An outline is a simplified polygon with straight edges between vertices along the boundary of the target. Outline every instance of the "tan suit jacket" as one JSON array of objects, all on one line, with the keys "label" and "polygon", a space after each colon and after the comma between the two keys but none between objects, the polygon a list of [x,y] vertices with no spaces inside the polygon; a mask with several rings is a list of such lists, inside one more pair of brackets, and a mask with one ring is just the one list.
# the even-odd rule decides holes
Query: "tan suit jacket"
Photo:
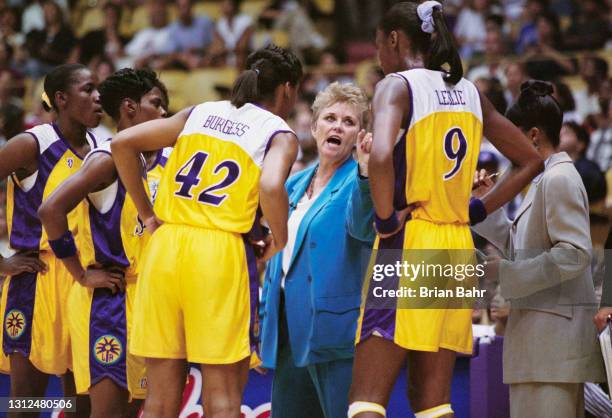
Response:
[{"label": "tan suit jacket", "polygon": [[499,277],[502,296],[512,303],[505,335],[503,361],[505,383],[545,382],[568,382],[603,381],[605,377],[596,331],[591,319],[596,311],[596,305],[590,266],[592,248],[589,225],[589,208],[586,192],[581,179],[568,155],[563,152],[550,156],[544,171],[532,184],[513,221],[508,220],[502,209],[494,212],[482,223],[474,227],[475,231],[501,250],[507,259],[500,262]]}]

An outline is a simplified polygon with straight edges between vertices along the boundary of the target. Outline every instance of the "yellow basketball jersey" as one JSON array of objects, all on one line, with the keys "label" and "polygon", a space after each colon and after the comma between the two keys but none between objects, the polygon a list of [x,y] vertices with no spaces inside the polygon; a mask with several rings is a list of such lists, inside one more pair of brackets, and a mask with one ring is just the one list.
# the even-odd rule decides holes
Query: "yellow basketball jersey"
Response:
[{"label": "yellow basketball jersey", "polygon": [[[144,224],[140,219],[135,205],[118,178],[116,181],[103,190],[89,194],[83,215],[79,217],[79,250],[82,261],[85,266],[95,265],[107,267],[112,266],[126,268],[126,276],[137,276],[138,261],[150,235],[144,233]],[[110,140],[89,153],[85,159],[85,161],[97,153],[105,153],[111,155]]]},{"label": "yellow basketball jersey", "polygon": [[148,186],[152,201],[155,202],[159,186],[164,170],[165,166],[172,151],[173,147],[167,147],[163,149],[158,151],[156,159],[152,167],[149,168],[147,174],[147,180]]},{"label": "yellow basketball jersey", "polygon": [[[15,250],[49,250],[46,232],[43,228],[37,214],[37,210],[45,199],[67,178],[78,170],[82,164],[82,158],[72,149],[55,124],[44,124],[25,131],[35,139],[38,145],[39,154],[37,171],[26,178],[19,181],[14,174],[9,178],[7,189],[7,218],[10,246]],[[76,227],[78,215],[83,208],[80,203],[68,216],[69,227],[75,236],[77,231]],[[90,146],[93,150],[97,145],[96,140],[92,134],[88,132],[87,137]]]},{"label": "yellow basketball jersey", "polygon": [[465,224],[469,222],[468,207],[482,136],[482,112],[479,94],[475,86],[465,78],[454,86],[445,83],[441,72],[423,69],[415,69],[390,75],[403,78],[409,84],[411,99],[411,113],[406,131],[401,135],[395,148],[394,161],[396,181],[395,206],[399,208],[412,203],[418,203],[420,207],[411,213],[413,218],[426,220],[436,223],[458,223]]},{"label": "yellow basketball jersey", "polygon": [[168,223],[187,225],[240,233],[247,233],[253,225],[259,200],[259,180],[265,154],[272,138],[279,132],[292,132],[288,125],[279,117],[264,109],[252,104],[246,104],[238,109],[227,101],[203,103],[197,106],[191,112],[168,160],[157,194],[155,212],[159,218]]}]

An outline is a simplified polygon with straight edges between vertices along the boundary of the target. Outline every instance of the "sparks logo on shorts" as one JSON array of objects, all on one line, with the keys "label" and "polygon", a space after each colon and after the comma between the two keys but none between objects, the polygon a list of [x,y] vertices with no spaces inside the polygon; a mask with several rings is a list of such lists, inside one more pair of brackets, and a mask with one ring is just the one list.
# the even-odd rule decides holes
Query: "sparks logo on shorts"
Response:
[{"label": "sparks logo on shorts", "polygon": [[147,381],[146,377],[140,379],[140,388],[142,389],[146,389],[147,387]]},{"label": "sparks logo on shorts", "polygon": [[142,236],[144,232],[145,228],[145,227],[144,223],[138,215],[136,218],[136,226],[134,232],[135,236]]},{"label": "sparks logo on shorts", "polygon": [[69,168],[72,168],[74,163],[74,162],[73,158],[67,158],[67,164]]},{"label": "sparks logo on shorts", "polygon": [[104,365],[111,365],[116,363],[121,357],[123,353],[123,348],[121,342],[113,335],[108,334],[102,336],[97,339],[94,345],[94,356],[98,362]]},{"label": "sparks logo on shorts", "polygon": [[25,315],[20,310],[16,309],[12,309],[7,313],[5,321],[5,329],[8,336],[12,339],[18,339],[24,333],[26,326],[26,322]]}]

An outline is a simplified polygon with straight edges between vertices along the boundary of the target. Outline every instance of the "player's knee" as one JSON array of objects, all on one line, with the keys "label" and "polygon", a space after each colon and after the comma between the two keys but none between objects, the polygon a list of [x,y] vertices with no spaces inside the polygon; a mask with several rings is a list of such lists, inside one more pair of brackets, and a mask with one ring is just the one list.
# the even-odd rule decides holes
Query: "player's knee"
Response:
[{"label": "player's knee", "polygon": [[216,396],[205,403],[206,417],[215,418],[219,418],[234,417],[240,414],[241,399],[240,396]]},{"label": "player's knee", "polygon": [[415,413],[415,418],[438,418],[448,416],[453,416],[453,412],[450,402],[445,404],[440,405]]},{"label": "player's knee", "polygon": [[386,409],[381,405],[376,403],[370,402],[360,401],[356,401],[349,404],[348,414],[348,418],[358,418],[358,415],[362,417],[375,415],[383,417],[386,417]]}]

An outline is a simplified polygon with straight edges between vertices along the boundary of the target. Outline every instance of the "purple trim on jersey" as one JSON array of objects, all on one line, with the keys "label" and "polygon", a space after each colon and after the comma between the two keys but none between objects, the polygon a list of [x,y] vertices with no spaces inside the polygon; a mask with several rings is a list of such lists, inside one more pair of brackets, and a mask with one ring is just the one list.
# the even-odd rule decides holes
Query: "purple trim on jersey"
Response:
[{"label": "purple trim on jersey", "polygon": [[126,292],[117,292],[114,296],[109,289],[97,288],[94,292],[91,305],[89,331],[89,363],[90,377],[92,386],[105,378],[109,378],[121,387],[127,389],[127,330],[126,307]]},{"label": "purple trim on jersey", "polygon": [[295,135],[295,133],[293,131],[289,130],[278,130],[272,133],[272,134],[267,141],[266,146],[264,153],[264,157],[266,155],[269,150],[271,146],[272,141],[275,136],[281,133],[290,133]]},{"label": "purple trim on jersey", "polygon": [[53,128],[60,140],[64,143],[66,147],[72,151],[78,158],[82,160],[83,158],[70,144],[65,137],[64,137],[56,123],[55,122],[51,124]]},{"label": "purple trim on jersey", "polygon": [[121,217],[126,195],[126,191],[121,182],[118,182],[117,191],[117,195],[110,210],[103,214],[98,211],[93,204],[89,203],[89,217],[92,239],[95,255],[95,261],[105,266],[113,266],[128,267],[130,264],[124,249],[121,237]]},{"label": "purple trim on jersey", "polygon": [[87,132],[87,133],[90,137],[93,143],[94,148],[96,148],[98,145],[95,137],[92,132],[88,131]]},{"label": "purple trim on jersey", "polygon": [[13,249],[20,250],[38,250],[42,233],[42,225],[36,212],[42,203],[44,190],[50,174],[67,150],[66,144],[61,141],[55,141],[41,154],[39,154],[38,172],[34,186],[28,191],[23,191],[19,186],[14,187],[14,206],[10,239],[10,244]]},{"label": "purple trim on jersey", "polygon": [[[35,302],[37,278],[37,273],[26,272],[11,277],[8,290],[6,307],[3,313],[3,341],[2,348],[5,355],[18,352],[28,357],[31,352],[33,311]],[[7,326],[11,320],[12,326]],[[41,318],[43,321],[47,318]]]},{"label": "purple trim on jersey", "polygon": [[148,172],[152,171],[158,164],[164,167],[166,162],[167,162],[167,158],[163,157],[163,149],[159,149],[157,153],[154,161],[151,167],[146,170]]},{"label": "purple trim on jersey", "polygon": [[249,276],[250,304],[250,317],[249,336],[251,352],[258,352],[258,346],[260,325],[258,322],[258,314],[257,316],[259,301],[259,283],[258,276],[255,253],[252,245],[249,241],[248,236],[244,233],[243,239]]},{"label": "purple trim on jersey", "polygon": [[[399,276],[384,278],[386,279],[378,283],[371,278],[369,280],[369,287],[365,303],[363,317],[361,327],[360,341],[363,341],[372,335],[374,331],[378,331],[385,339],[394,341],[397,306],[397,299],[387,299],[385,306],[381,305],[381,301],[377,299],[373,296],[373,287],[382,287],[383,289],[394,290],[399,288]],[[405,225],[399,232],[392,236],[384,239],[380,239],[378,249],[374,251],[376,259],[375,264],[393,265],[398,261],[402,261],[403,249],[403,244]]]},{"label": "purple trim on jersey", "polygon": [[413,114],[414,104],[412,92],[409,81],[402,75],[398,73],[393,74],[398,76],[406,82],[409,95],[409,102],[410,108],[400,141],[395,145],[393,153],[393,159],[395,176],[394,199],[393,201],[395,210],[400,210],[405,208],[408,206],[406,196],[406,182],[407,170],[406,147],[406,138],[411,122]]}]

